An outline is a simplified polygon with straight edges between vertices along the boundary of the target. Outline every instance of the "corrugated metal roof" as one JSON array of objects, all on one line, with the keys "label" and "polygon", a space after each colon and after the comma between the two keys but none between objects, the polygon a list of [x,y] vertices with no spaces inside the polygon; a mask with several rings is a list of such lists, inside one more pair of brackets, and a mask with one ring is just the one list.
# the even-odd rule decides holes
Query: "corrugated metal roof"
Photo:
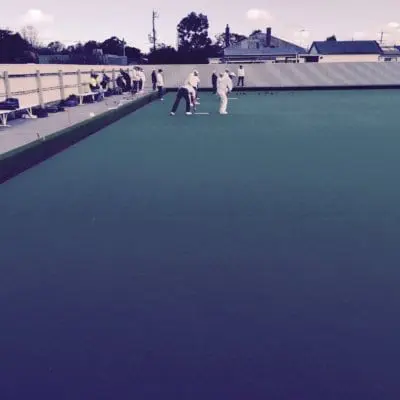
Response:
[{"label": "corrugated metal roof", "polygon": [[378,43],[375,41],[364,40],[366,41],[319,41],[313,42],[311,48],[315,46],[315,48],[319,54],[331,55],[336,54],[381,54],[381,49]]},{"label": "corrugated metal roof", "polygon": [[390,47],[382,47],[382,54],[385,55],[400,56],[400,47],[398,46],[392,46]]},{"label": "corrugated metal roof", "polygon": [[[285,48],[288,50],[290,47],[290,51],[294,51],[296,53],[301,53],[306,52],[306,49],[302,48],[302,47],[295,44],[282,39],[275,36],[271,35],[271,45],[275,47],[276,48]],[[259,32],[257,33],[248,37],[250,38],[244,38],[236,43],[240,43],[246,40],[250,40],[251,41],[255,40],[260,42],[262,44],[263,48],[265,47],[266,39],[266,33],[264,32]],[[235,45],[231,45],[233,46],[228,46],[231,47],[235,47]]]},{"label": "corrugated metal roof", "polygon": [[250,49],[234,47],[224,48],[224,56],[252,56],[275,55],[290,55],[303,54],[307,53],[305,49],[301,49],[301,52],[295,48],[288,48],[284,47],[270,48],[265,47],[257,49]]}]

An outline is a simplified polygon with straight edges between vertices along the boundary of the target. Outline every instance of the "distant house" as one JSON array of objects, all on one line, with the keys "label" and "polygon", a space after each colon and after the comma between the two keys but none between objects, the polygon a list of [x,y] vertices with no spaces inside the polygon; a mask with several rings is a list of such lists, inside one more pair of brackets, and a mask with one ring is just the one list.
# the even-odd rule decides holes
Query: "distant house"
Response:
[{"label": "distant house", "polygon": [[110,65],[126,65],[128,64],[128,60],[127,56],[122,56],[110,54],[103,54],[103,50],[101,49],[95,49],[93,50],[93,54],[97,59],[99,64]]},{"label": "distant house", "polygon": [[272,30],[269,26],[265,32],[257,31],[248,37],[235,44],[230,44],[229,39],[229,28],[227,25],[227,30],[225,34],[227,38],[226,42],[229,44],[224,50],[223,55],[224,62],[299,62],[299,55],[308,53],[305,49],[293,43],[284,40],[272,35]]},{"label": "distant house", "polygon": [[382,53],[380,57],[380,61],[389,62],[400,62],[400,46],[387,46],[383,47],[382,45],[381,50],[382,48]]},{"label": "distant house", "polygon": [[313,42],[309,51],[310,55],[319,57],[319,62],[356,62],[354,61],[363,62],[375,62],[379,61],[382,54],[382,50],[378,43],[372,40],[352,41],[344,41],[329,40],[325,41],[317,41]]},{"label": "distant house", "polygon": [[65,64],[70,62],[71,58],[72,57],[68,54],[58,54],[54,55],[40,55],[38,56],[39,60],[39,64]]},{"label": "distant house", "polygon": [[120,56],[108,54],[106,54],[102,56],[102,63],[106,65],[128,65],[128,60],[126,56]]}]

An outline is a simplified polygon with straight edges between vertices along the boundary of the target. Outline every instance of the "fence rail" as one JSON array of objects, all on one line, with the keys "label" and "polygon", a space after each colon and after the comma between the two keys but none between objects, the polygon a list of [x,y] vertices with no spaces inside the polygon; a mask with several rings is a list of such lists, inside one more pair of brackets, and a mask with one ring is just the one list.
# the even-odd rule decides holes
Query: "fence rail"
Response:
[{"label": "fence rail", "polygon": [[[366,62],[337,62],[333,63],[269,64],[245,64],[245,85],[254,87],[283,88],[288,87],[295,88],[342,87],[395,86],[400,85],[400,63]],[[92,72],[100,74],[105,73],[110,77],[113,87],[122,66],[74,65],[51,64],[47,65],[13,64],[1,64],[0,69],[0,100],[9,97],[18,97],[21,105],[41,105],[66,98],[70,95],[89,91],[89,79]],[[150,73],[155,69],[162,68],[166,87],[175,88],[182,84],[190,72],[195,68],[200,72],[201,87],[211,87],[211,75],[213,71],[222,72],[226,67],[237,73],[235,65],[209,64],[207,65],[169,65],[163,66],[143,65],[147,80],[144,87],[149,87],[151,83]],[[131,74],[133,66],[123,68]]]},{"label": "fence rail", "polygon": [[[41,105],[66,98],[70,95],[89,91],[90,74],[95,73],[100,74],[105,73],[110,77],[112,86],[115,87],[116,83],[116,78],[121,67],[105,66],[90,66],[42,65],[0,65],[0,101],[6,98],[13,97],[18,97],[21,106],[32,105]],[[132,74],[132,67],[124,68],[128,73]]]}]

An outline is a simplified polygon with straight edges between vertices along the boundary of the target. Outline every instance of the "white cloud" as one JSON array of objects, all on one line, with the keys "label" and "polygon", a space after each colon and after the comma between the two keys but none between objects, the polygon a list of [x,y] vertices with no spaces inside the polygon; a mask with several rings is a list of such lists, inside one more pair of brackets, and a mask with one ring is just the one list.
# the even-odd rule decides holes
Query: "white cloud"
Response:
[{"label": "white cloud", "polygon": [[52,15],[44,13],[42,10],[36,9],[29,9],[21,18],[21,23],[24,25],[34,25],[32,26],[43,25],[51,24],[54,22],[54,18]]},{"label": "white cloud", "polygon": [[247,19],[254,21],[266,21],[271,19],[271,16],[269,12],[265,10],[261,9],[249,9],[246,14]]},{"label": "white cloud", "polygon": [[395,29],[400,27],[400,24],[397,22],[389,22],[388,25],[389,28],[393,28]]}]

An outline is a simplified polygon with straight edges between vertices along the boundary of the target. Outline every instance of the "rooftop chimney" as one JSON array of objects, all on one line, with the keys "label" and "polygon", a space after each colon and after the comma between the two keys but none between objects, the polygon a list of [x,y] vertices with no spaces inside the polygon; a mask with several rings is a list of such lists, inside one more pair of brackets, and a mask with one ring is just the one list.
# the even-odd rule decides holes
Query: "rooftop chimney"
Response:
[{"label": "rooftop chimney", "polygon": [[229,47],[230,45],[230,29],[228,24],[226,25],[225,34],[225,47]]},{"label": "rooftop chimney", "polygon": [[267,27],[266,32],[266,47],[271,47],[271,34],[272,30],[271,27]]}]

